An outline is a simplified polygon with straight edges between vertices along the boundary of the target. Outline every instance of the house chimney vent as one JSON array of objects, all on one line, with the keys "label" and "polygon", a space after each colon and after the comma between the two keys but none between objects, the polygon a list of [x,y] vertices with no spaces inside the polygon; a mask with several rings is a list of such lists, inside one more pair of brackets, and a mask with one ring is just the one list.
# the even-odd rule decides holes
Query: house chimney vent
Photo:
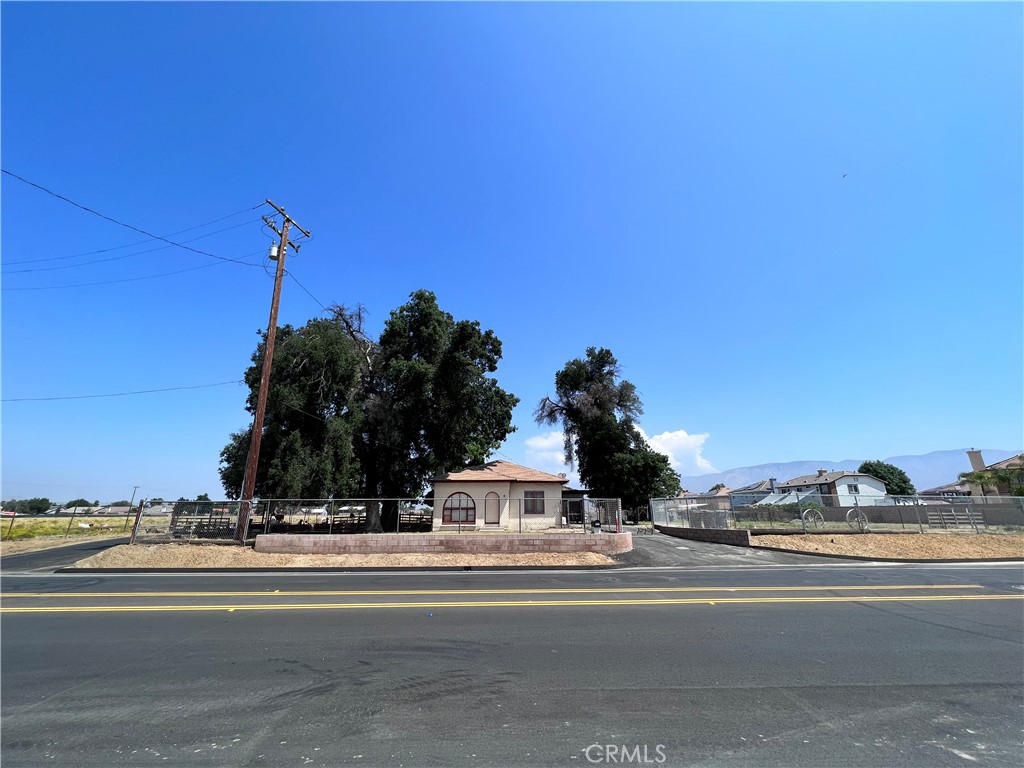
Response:
[{"label": "house chimney vent", "polygon": [[822,468],[821,468],[817,470],[817,475],[818,477],[822,477],[827,474],[827,470]]},{"label": "house chimney vent", "polygon": [[777,491],[777,478],[771,477],[769,481],[771,492],[774,493]]},{"label": "house chimney vent", "polygon": [[975,472],[984,471],[986,467],[981,451],[972,449],[966,452],[971,466],[971,471]]}]

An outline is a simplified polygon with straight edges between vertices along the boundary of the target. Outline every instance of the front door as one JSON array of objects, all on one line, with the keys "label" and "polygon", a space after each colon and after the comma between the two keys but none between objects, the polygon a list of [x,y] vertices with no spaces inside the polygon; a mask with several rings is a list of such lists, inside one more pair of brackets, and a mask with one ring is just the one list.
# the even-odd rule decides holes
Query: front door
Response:
[{"label": "front door", "polygon": [[500,523],[500,500],[498,494],[491,492],[485,496],[485,524],[492,524],[496,525]]}]

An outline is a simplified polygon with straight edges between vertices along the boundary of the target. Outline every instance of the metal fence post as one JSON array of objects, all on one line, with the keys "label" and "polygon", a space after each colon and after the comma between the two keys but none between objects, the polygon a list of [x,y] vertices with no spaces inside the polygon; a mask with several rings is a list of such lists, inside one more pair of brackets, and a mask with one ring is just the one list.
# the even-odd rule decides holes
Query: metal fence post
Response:
[{"label": "metal fence post", "polygon": [[16,510],[12,510],[12,514],[6,537],[9,541],[11,535],[11,531],[13,527],[17,514]]},{"label": "metal fence post", "polygon": [[924,533],[922,522],[921,524],[920,510],[919,506],[915,506],[915,512],[917,520],[919,527],[919,532]]},{"label": "metal fence post", "polygon": [[65,534],[65,539],[68,538],[70,531],[72,525],[77,511],[77,505],[73,510],[72,515],[69,521]]}]

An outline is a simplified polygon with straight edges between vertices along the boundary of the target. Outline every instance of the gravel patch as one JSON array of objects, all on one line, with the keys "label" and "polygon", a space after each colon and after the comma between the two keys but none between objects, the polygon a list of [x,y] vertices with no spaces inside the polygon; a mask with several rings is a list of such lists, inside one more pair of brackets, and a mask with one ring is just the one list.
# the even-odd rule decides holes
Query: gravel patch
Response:
[{"label": "gravel patch", "polygon": [[603,554],[592,553],[465,554],[461,553],[332,555],[261,553],[247,547],[223,545],[179,544],[137,545],[119,545],[79,561],[72,567],[81,568],[251,568],[330,567],[531,566],[578,566],[611,565],[615,562]]},{"label": "gravel patch", "polygon": [[1024,558],[1024,534],[977,534],[965,533],[937,533],[894,535],[888,534],[830,535],[761,535],[751,536],[752,545],[778,548],[807,553],[903,559],[944,559]]}]

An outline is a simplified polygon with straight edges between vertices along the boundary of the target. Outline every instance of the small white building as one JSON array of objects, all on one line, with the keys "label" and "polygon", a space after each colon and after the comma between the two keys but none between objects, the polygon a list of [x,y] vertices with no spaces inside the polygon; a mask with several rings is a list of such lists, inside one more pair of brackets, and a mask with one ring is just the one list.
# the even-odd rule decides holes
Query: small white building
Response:
[{"label": "small white building", "polygon": [[568,482],[567,478],[504,461],[493,461],[486,464],[454,471],[434,479],[433,531],[473,528],[483,530],[536,530],[562,526],[562,489]]}]

